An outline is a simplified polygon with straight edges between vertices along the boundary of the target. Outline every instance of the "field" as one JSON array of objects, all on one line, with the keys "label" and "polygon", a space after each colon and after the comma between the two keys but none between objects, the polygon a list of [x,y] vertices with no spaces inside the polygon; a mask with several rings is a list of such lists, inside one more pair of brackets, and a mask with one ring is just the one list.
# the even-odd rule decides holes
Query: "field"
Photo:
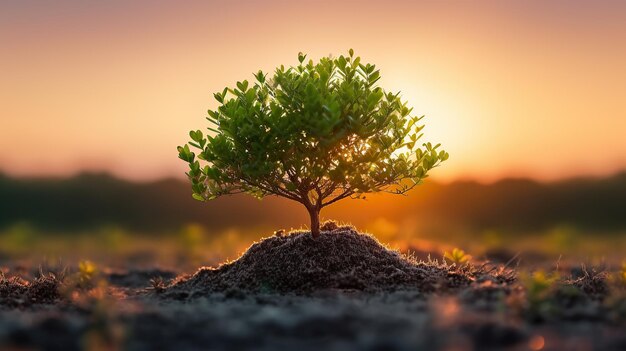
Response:
[{"label": "field", "polygon": [[261,202],[245,196],[226,197],[204,204],[189,199],[188,185],[176,179],[136,184],[100,174],[86,174],[66,179],[25,179],[0,177],[0,349],[33,350],[239,350],[316,349],[341,350],[618,350],[626,348],[626,266],[626,224],[621,214],[626,185],[624,173],[602,179],[573,179],[547,183],[519,179],[487,184],[471,182],[425,183],[418,196],[373,196],[366,201],[348,201],[329,208],[322,216],[350,220],[361,233],[370,233],[377,241],[344,242],[340,239],[371,238],[351,231],[327,232],[323,238],[340,240],[320,248],[325,241],[303,241],[286,233],[308,221],[303,210],[286,201],[268,197]]},{"label": "field", "polygon": [[[510,350],[617,350],[626,348],[626,267],[621,266],[621,235],[596,236],[594,249],[563,228],[513,242],[487,234],[470,244],[459,238],[452,243],[446,239],[389,240],[390,248],[400,249],[403,259],[428,274],[400,285],[397,277],[379,284],[377,278],[390,274],[388,262],[378,260],[364,266],[345,261],[354,267],[349,272],[328,260],[351,255],[325,255],[305,246],[300,256],[290,256],[289,262],[305,262],[310,270],[321,269],[330,277],[341,277],[340,282],[310,279],[309,289],[300,291],[275,282],[261,288],[250,286],[241,275],[225,275],[221,281],[202,281],[189,276],[200,266],[217,266],[221,261],[236,259],[260,235],[231,229],[212,236],[200,225],[188,225],[179,232],[155,237],[109,228],[82,234],[40,233],[24,225],[14,227],[0,235],[2,277],[0,283],[0,349],[91,350],[153,350],[157,349],[266,350],[286,349],[437,350],[505,349]],[[263,263],[278,269],[279,278],[320,277],[301,267],[290,267],[283,258],[264,253]],[[372,248],[385,257],[394,251],[382,246]],[[453,243],[466,250],[468,254],[452,253]],[[290,242],[292,235],[267,240]],[[341,238],[346,232],[327,233],[328,237]],[[566,244],[568,256],[557,254]],[[592,256],[596,250],[606,254]]]}]

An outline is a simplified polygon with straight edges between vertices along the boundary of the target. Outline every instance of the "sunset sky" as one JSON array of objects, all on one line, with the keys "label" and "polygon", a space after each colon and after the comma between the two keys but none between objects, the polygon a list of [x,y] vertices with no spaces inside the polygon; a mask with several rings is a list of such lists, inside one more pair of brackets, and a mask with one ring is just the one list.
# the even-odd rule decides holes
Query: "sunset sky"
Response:
[{"label": "sunset sky", "polygon": [[364,61],[377,64],[383,77],[380,83],[386,89],[401,92],[417,114],[425,114],[425,140],[441,142],[452,158],[432,176],[444,181],[462,178],[490,181],[506,176],[527,176],[546,180],[581,175],[607,175],[626,168],[626,1],[522,1],[516,2],[386,1],[67,1],[0,0],[0,172],[21,176],[69,175],[85,170],[110,172],[129,179],[144,180],[183,175],[186,165],[177,159],[176,146],[186,141],[189,129],[204,128],[206,109],[216,106],[211,94],[239,80],[252,79],[252,72],[296,63],[299,50],[315,59],[327,54],[340,55],[352,47]]}]

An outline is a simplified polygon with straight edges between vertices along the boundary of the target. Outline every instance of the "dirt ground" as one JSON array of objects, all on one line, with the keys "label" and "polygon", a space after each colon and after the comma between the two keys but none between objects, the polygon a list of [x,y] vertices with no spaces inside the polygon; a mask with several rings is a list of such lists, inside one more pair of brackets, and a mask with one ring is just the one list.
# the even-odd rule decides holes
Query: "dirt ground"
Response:
[{"label": "dirt ground", "polygon": [[518,271],[513,264],[425,262],[389,250],[370,237],[342,228],[335,228],[318,241],[312,243],[304,233],[271,238],[255,245],[239,259],[216,268],[204,268],[191,275],[178,276],[178,272],[154,270],[107,271],[84,264],[60,272],[31,267],[28,274],[6,263],[0,278],[0,349],[15,350],[382,350],[626,350],[626,300],[624,271],[563,264],[558,267],[526,273]]}]

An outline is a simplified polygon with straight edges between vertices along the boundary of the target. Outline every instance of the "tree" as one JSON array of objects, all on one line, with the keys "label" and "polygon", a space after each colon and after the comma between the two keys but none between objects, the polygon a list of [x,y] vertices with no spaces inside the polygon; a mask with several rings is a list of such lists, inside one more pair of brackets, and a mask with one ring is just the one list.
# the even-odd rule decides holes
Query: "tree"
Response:
[{"label": "tree", "polygon": [[[247,193],[259,198],[269,195],[276,195],[304,204],[310,216],[312,236],[317,237],[320,233],[320,210],[344,198],[365,198],[364,194],[383,191],[395,194],[404,194],[423,181],[428,171],[448,158],[449,154],[430,143],[417,144],[424,126],[417,123],[424,117],[411,116],[412,109],[400,99],[400,93],[386,92],[376,84],[381,75],[374,64],[363,64],[351,49],[348,56],[324,57],[315,63],[300,52],[297,66],[287,68],[280,66],[271,78],[261,71],[255,74],[255,81],[252,85],[246,80],[213,95],[219,104],[218,109],[208,111],[208,136],[200,130],[190,131],[190,143],[178,147],[179,157],[189,164],[188,176],[192,183],[193,198],[204,202],[226,194]],[[197,156],[189,147],[197,149]]]}]

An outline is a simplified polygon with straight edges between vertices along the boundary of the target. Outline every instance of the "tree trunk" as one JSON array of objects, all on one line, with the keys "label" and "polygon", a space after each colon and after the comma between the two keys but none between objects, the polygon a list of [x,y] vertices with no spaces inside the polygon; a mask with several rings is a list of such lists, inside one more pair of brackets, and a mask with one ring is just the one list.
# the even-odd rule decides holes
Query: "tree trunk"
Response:
[{"label": "tree trunk", "polygon": [[311,233],[314,239],[320,236],[320,230],[319,209],[315,208],[308,208],[309,216],[310,214],[311,224]]}]

